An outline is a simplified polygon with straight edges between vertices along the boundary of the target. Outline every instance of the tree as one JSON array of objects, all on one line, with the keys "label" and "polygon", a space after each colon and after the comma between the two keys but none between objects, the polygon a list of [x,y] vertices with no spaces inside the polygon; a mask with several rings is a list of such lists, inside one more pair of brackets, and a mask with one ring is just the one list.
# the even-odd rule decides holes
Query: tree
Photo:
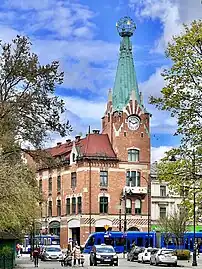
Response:
[{"label": "tree", "polygon": [[[64,102],[54,95],[55,88],[56,84],[61,84],[63,80],[63,73],[58,71],[59,67],[59,63],[55,61],[50,64],[44,65],[40,65],[37,54],[31,53],[31,43],[28,38],[17,36],[17,38],[13,40],[13,44],[6,44],[0,43],[0,45],[2,52],[0,58],[0,144],[2,148],[2,154],[13,152],[13,149],[11,150],[7,148],[4,151],[4,147],[8,144],[10,146],[15,144],[15,147],[21,144],[28,144],[37,148],[41,147],[51,132],[57,132],[64,137],[71,128],[68,121],[65,123],[61,123],[60,118],[61,114],[65,111],[64,106]],[[7,143],[8,139],[11,143]]]},{"label": "tree", "polygon": [[183,238],[184,234],[187,230],[187,215],[185,210],[181,211],[174,211],[174,213],[167,216],[158,220],[158,225],[161,232],[164,233],[164,238],[167,246],[172,235],[174,235],[176,241],[176,245],[179,247],[182,243]]},{"label": "tree", "polygon": [[202,20],[194,21],[190,26],[184,25],[184,32],[179,36],[174,37],[172,42],[168,44],[168,47],[166,51],[166,56],[172,60],[172,67],[164,71],[162,75],[166,83],[166,85],[161,91],[162,96],[157,98],[153,97],[150,97],[150,103],[155,105],[159,109],[169,111],[172,117],[177,117],[178,122],[178,126],[176,134],[180,134],[182,137],[182,145],[197,146],[201,147],[202,143],[202,131],[201,133],[202,125]]},{"label": "tree", "polygon": [[[39,217],[39,209],[38,204],[42,199],[35,176],[34,167],[30,167],[22,161],[22,152],[35,155],[39,158],[42,149],[51,132],[58,132],[61,136],[65,136],[71,129],[69,122],[61,123],[60,116],[65,111],[64,106],[64,102],[54,95],[56,85],[62,83],[63,79],[63,73],[59,72],[59,64],[56,60],[50,64],[44,65],[40,65],[37,54],[31,53],[31,43],[27,37],[18,36],[13,40],[12,44],[0,42],[1,51],[0,60],[0,191],[0,229],[10,231],[19,231],[24,229],[32,223],[35,218]],[[26,145],[32,146],[34,152],[29,150]]]},{"label": "tree", "polygon": [[[202,179],[201,181],[202,176],[201,172],[202,170],[201,163],[202,165],[201,159],[201,155],[200,150],[191,150],[186,148],[178,147],[180,148],[173,149],[167,152],[167,156],[158,163],[157,168],[157,177],[160,182],[163,181],[167,182],[169,188],[177,194],[182,198],[182,204],[181,202],[182,207],[186,208],[187,215],[191,221],[193,214],[193,202],[194,192],[196,192],[196,204],[198,208],[202,198],[202,194],[200,190],[202,190]],[[176,156],[176,161],[170,161],[171,156]]]}]

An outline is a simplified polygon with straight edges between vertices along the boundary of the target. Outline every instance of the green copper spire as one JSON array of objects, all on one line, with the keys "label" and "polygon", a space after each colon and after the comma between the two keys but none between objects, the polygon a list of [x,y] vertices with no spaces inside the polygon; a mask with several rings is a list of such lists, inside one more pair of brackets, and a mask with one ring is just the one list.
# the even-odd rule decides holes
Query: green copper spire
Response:
[{"label": "green copper spire", "polygon": [[139,104],[141,105],[140,95],[139,93],[136,76],[134,65],[132,50],[132,44],[130,38],[133,34],[136,28],[135,24],[132,19],[128,17],[123,17],[125,18],[120,19],[116,26],[119,34],[122,38],[120,45],[120,51],[117,69],[113,92],[112,102],[114,111],[121,111],[129,102],[132,91],[134,91],[134,95]]}]

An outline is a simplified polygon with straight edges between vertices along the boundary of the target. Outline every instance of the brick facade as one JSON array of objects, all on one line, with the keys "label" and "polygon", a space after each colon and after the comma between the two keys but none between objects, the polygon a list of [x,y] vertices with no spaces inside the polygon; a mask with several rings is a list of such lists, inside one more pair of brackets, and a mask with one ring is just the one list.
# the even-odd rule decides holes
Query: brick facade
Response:
[{"label": "brick facade", "polygon": [[[75,161],[71,163],[71,156],[69,163],[63,164],[60,168],[40,170],[37,175],[38,180],[42,180],[42,188],[46,202],[43,206],[43,215],[41,221],[43,230],[47,227],[51,232],[51,223],[57,220],[59,229],[55,232],[60,232],[61,246],[65,247],[69,239],[73,238],[83,244],[84,244],[90,233],[99,230],[104,229],[104,225],[109,225],[114,230],[119,230],[120,220],[123,231],[123,224],[125,208],[124,199],[121,203],[121,221],[119,212],[120,206],[120,200],[123,196],[123,191],[126,184],[126,175],[127,171],[135,171],[140,172],[140,188],[144,187],[144,193],[137,189],[134,193],[130,193],[128,196],[132,203],[131,211],[127,215],[127,228],[135,228],[143,231],[147,231],[147,216],[148,212],[147,205],[147,190],[150,166],[150,140],[148,131],[149,129],[149,113],[140,113],[141,123],[139,129],[135,131],[128,130],[127,119],[129,115],[127,111],[120,114],[110,112],[110,104],[108,104],[108,108],[102,120],[103,126],[102,134],[95,133],[90,135],[101,139],[104,133],[109,135],[110,143],[116,154],[117,158],[99,157],[95,156],[91,158],[79,158]],[[132,162],[128,162],[128,149],[139,149],[139,160]],[[108,197],[108,209],[107,213],[100,213],[100,197]],[[105,186],[100,186],[100,171],[107,171],[108,177],[108,184]],[[141,200],[141,212],[135,213],[135,203],[136,199]],[[71,174],[76,171],[76,187],[72,186]],[[80,142],[77,136],[77,141],[73,142],[71,148],[70,157],[76,145]],[[82,212],[78,214],[78,197],[82,202]],[[57,204],[57,200],[61,200],[61,212],[58,217]],[[76,198],[76,213],[73,212],[72,198]],[[52,201],[52,216],[50,216],[48,206],[50,201]],[[52,177],[52,191],[49,191],[49,178]],[[60,176],[61,185],[58,192],[58,176]],[[131,110],[137,110],[137,107],[132,108],[132,100],[129,104]],[[67,199],[70,199],[70,209],[67,209]],[[57,146],[57,148],[66,145],[62,144]],[[83,141],[88,139],[88,135]]]}]

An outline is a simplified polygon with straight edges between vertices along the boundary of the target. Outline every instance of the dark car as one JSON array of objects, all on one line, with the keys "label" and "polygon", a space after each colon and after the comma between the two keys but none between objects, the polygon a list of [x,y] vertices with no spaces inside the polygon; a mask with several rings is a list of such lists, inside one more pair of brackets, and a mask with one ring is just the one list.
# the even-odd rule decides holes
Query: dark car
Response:
[{"label": "dark car", "polygon": [[141,247],[134,246],[127,255],[127,260],[133,262],[131,261],[138,260],[138,254],[144,251],[145,248]]},{"label": "dark car", "polygon": [[97,266],[97,264],[108,264],[112,266],[118,266],[118,257],[113,247],[108,245],[94,245],[90,254],[90,266]]}]

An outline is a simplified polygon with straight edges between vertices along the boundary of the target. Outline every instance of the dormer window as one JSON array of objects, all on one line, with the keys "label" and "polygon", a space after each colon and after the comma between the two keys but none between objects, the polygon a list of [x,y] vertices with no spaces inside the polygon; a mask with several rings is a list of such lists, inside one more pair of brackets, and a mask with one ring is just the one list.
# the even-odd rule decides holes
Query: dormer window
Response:
[{"label": "dormer window", "polygon": [[75,162],[76,160],[76,154],[74,152],[72,155],[72,161]]}]

